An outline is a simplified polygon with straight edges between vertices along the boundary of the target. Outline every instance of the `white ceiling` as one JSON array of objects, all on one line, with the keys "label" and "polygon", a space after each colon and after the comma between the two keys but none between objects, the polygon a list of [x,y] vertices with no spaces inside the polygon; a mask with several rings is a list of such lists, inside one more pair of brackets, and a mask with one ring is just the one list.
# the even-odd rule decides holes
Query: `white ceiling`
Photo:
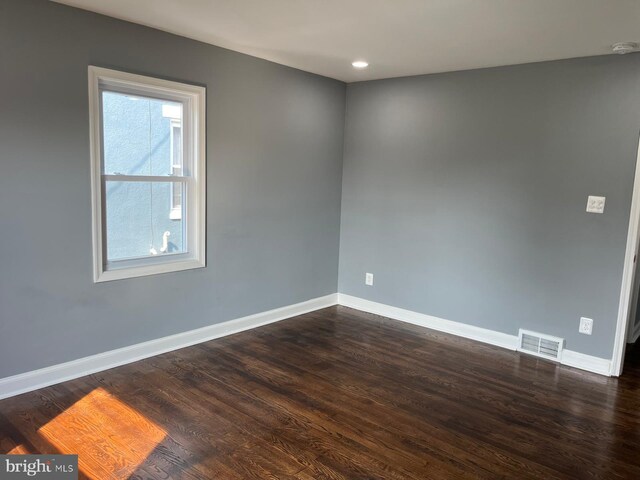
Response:
[{"label": "white ceiling", "polygon": [[[610,53],[611,44],[622,41],[640,42],[640,0],[166,0],[58,0],[62,3],[149,26],[304,70],[350,82],[355,81],[605,54]],[[370,68],[359,71],[350,67],[353,59],[366,59],[370,64]]]}]

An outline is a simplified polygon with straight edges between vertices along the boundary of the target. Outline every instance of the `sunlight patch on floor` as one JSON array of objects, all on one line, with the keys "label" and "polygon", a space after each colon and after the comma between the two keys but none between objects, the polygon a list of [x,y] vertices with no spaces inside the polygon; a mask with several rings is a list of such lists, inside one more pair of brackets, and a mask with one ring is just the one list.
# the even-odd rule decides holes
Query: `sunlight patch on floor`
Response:
[{"label": "sunlight patch on floor", "polygon": [[101,388],[97,388],[43,426],[37,432],[62,453],[79,454],[79,469],[89,478],[128,478],[145,460],[154,449],[162,442],[167,432],[137,411]]},{"label": "sunlight patch on floor", "polygon": [[29,454],[33,453],[29,451],[24,445],[21,444],[16,446],[7,452],[5,453],[9,455],[16,454],[20,455],[23,454]]}]

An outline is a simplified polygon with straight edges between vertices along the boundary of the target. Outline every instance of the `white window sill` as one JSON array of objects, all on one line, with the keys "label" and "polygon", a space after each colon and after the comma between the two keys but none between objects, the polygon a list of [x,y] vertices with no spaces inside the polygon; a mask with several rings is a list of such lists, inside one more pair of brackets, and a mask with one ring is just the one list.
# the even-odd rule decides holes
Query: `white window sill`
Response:
[{"label": "white window sill", "polygon": [[174,272],[205,267],[205,263],[195,259],[183,260],[150,265],[143,265],[135,267],[129,267],[120,269],[102,270],[94,279],[95,283],[129,278],[133,278],[157,274]]}]

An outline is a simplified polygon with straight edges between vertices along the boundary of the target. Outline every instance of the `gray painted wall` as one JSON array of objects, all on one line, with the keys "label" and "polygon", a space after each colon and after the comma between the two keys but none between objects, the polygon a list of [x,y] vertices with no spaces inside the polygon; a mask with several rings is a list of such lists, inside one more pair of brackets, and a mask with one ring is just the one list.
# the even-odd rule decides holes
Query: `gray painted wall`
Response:
[{"label": "gray painted wall", "polygon": [[[608,358],[612,349],[640,120],[640,55],[601,57],[352,84],[347,89],[346,131],[344,123],[345,85],[337,82],[169,34],[41,0],[2,0],[0,7],[0,246],[0,378],[339,291],[403,308],[513,334],[520,326],[565,337],[569,349]],[[92,64],[207,86],[208,142],[207,268],[98,284],[92,284],[87,67]],[[607,196],[605,215],[589,215],[584,211],[587,194]],[[577,334],[579,316],[595,318],[593,337]],[[375,287],[363,286],[366,271],[375,273]]]},{"label": "gray painted wall", "polygon": [[[609,56],[351,84],[348,88],[343,179],[339,292],[513,335],[522,327],[566,338],[567,349],[610,359],[613,346],[640,123],[640,54],[623,57]],[[604,215],[585,213],[588,194],[607,196]],[[578,334],[579,316],[594,318],[593,336]],[[364,286],[365,271],[375,274],[375,286]]]},{"label": "gray painted wall", "polygon": [[[345,84],[169,34],[41,0],[1,0],[0,5],[0,282],[0,377],[11,375],[333,293],[337,291],[337,277],[345,89]],[[87,66],[92,64],[207,86],[207,268],[97,284],[92,282]]]}]

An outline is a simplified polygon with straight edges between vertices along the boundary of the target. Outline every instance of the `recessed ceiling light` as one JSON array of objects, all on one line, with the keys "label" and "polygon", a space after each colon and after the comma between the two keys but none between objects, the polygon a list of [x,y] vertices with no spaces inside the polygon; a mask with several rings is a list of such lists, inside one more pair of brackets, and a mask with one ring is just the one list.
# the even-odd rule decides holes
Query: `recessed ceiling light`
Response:
[{"label": "recessed ceiling light", "polygon": [[625,54],[633,51],[637,49],[638,48],[638,44],[634,42],[620,42],[613,45],[612,46],[612,50],[614,53],[621,54]]},{"label": "recessed ceiling light", "polygon": [[363,69],[369,66],[368,62],[362,60],[358,60],[351,63],[354,68],[360,69]]}]

